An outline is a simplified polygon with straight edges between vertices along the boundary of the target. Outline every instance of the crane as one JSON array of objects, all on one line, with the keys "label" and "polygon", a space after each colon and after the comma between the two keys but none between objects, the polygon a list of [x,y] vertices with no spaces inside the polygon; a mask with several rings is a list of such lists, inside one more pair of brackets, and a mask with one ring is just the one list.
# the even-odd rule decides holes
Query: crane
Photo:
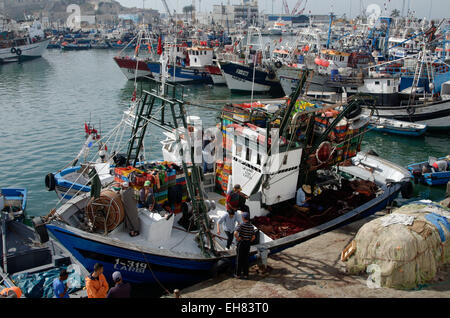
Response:
[{"label": "crane", "polygon": [[282,0],[283,7],[286,14],[289,15],[290,13],[288,5],[286,0]]},{"label": "crane", "polygon": [[172,15],[170,11],[166,1],[164,0],[162,0],[162,2],[165,8],[168,13],[170,18],[172,18]]},{"label": "crane", "polygon": [[304,0],[299,0],[297,3],[297,4],[294,9],[293,11],[292,9],[292,15],[296,14],[294,13],[302,14],[304,10],[305,12],[306,6],[308,4],[308,0],[305,1],[305,5],[303,7],[303,9],[302,9],[297,12],[297,11],[300,7],[303,1]]}]

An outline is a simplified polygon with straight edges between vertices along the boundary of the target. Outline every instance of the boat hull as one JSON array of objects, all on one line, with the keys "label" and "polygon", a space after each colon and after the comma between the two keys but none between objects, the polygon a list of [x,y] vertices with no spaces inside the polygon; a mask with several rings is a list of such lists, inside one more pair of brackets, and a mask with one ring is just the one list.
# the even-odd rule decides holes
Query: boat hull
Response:
[{"label": "boat hull", "polygon": [[128,80],[132,80],[136,78],[135,77],[139,78],[151,75],[152,74],[149,68],[148,67],[146,62],[142,61],[137,62],[136,60],[127,58],[118,57],[114,57],[114,60],[124,75]]},{"label": "boat hull", "polygon": [[[252,68],[248,66],[236,63],[230,62],[221,62],[221,68],[226,81],[227,86],[231,91],[246,92],[251,92],[252,90],[255,92],[269,92],[275,86],[280,85],[278,81],[270,80],[268,78],[268,73],[264,71]],[[254,81],[253,78],[253,72],[254,74]]]},{"label": "boat hull", "polygon": [[[416,179],[416,181],[426,185],[433,186],[446,185],[450,180],[450,171],[432,172],[425,173],[421,173],[421,168],[424,165],[428,165],[428,161],[423,161],[425,162],[415,163],[407,166],[407,168],[410,173],[412,177]],[[437,160],[444,160],[447,158],[444,157]],[[419,172],[421,174],[416,174],[415,172]]]},{"label": "boat hull", "polygon": [[[168,77],[167,81],[171,83],[193,84],[196,83],[213,83],[210,75],[205,68],[191,68],[179,66],[174,67],[170,66],[168,68]],[[159,79],[161,75],[161,64],[158,62],[150,62],[146,64],[150,70],[153,77]]]},{"label": "boat hull", "polygon": [[[174,256],[162,250],[156,250],[152,251],[129,244],[125,244],[118,240],[110,240],[102,235],[89,233],[74,228],[61,223],[56,222],[45,226],[54,235],[63,246],[71,252],[73,256],[89,270],[93,269],[94,264],[101,262],[104,266],[104,274],[109,278],[114,271],[120,270],[124,280],[137,284],[149,284],[180,287],[191,285],[210,278],[220,261],[224,262],[230,266],[235,266],[236,254],[232,251],[224,256],[207,258],[199,256],[195,257],[180,255]],[[254,262],[259,249],[267,249],[272,254],[279,252],[315,237],[355,221],[369,216],[383,209],[397,197],[401,189],[401,183],[393,183],[385,188],[382,195],[339,217],[320,225],[286,237],[251,247],[249,261]]]},{"label": "boat hull", "polygon": [[[376,108],[378,117],[387,118],[408,122],[423,124],[427,125],[428,130],[450,131],[450,99],[449,100],[437,102],[424,105],[404,106],[395,106],[385,107],[377,106]],[[363,108],[366,115],[370,115],[371,111],[371,107],[367,106]]]}]

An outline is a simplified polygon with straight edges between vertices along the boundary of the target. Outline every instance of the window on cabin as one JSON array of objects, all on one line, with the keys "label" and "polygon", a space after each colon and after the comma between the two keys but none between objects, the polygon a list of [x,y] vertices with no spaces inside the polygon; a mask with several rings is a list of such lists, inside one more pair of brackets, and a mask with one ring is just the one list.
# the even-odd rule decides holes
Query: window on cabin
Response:
[{"label": "window on cabin", "polygon": [[236,156],[241,157],[242,155],[242,145],[237,144],[236,147]]},{"label": "window on cabin", "polygon": [[246,156],[245,160],[250,161],[250,156],[251,158],[250,153],[250,148],[247,147],[246,150]]},{"label": "window on cabin", "polygon": [[261,156],[258,152],[257,155],[257,165],[261,165]]},{"label": "window on cabin", "polygon": [[390,80],[387,80],[387,86],[390,86]]},{"label": "window on cabin", "polygon": [[375,81],[375,85],[380,85],[380,82],[379,81]]}]

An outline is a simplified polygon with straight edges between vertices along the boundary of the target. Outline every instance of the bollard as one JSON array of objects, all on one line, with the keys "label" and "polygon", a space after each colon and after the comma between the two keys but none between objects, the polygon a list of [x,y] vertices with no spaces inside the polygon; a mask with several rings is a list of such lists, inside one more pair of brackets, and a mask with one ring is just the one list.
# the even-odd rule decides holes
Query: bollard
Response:
[{"label": "bollard", "polygon": [[180,298],[180,292],[177,288],[176,290],[175,288],[174,293],[175,298]]}]

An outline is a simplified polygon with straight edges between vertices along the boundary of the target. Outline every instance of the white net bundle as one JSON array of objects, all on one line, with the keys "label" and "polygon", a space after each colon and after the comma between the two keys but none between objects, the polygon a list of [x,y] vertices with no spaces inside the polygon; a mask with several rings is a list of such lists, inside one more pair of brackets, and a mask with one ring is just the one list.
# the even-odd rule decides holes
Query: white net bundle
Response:
[{"label": "white net bundle", "polygon": [[343,251],[342,260],[346,261],[347,271],[352,274],[358,274],[365,271],[369,265],[374,264],[379,266],[381,273],[381,286],[402,289],[411,289],[427,282],[434,278],[439,267],[450,262],[450,210],[437,204],[426,201],[417,201],[412,204],[406,205],[397,209],[391,214],[376,219],[366,224],[359,230],[352,243]]}]

